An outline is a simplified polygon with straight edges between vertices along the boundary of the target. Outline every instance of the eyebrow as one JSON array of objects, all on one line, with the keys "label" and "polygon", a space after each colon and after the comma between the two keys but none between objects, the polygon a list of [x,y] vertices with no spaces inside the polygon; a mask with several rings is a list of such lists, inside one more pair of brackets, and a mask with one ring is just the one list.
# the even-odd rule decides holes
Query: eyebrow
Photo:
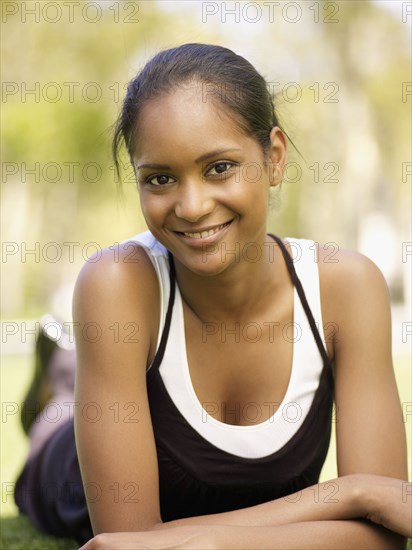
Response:
[{"label": "eyebrow", "polygon": [[[210,152],[200,156],[195,161],[196,165],[213,157],[218,156],[225,153],[237,151],[241,151],[241,149],[235,148],[230,149],[221,149]],[[137,166],[137,171],[145,168],[152,169],[158,169],[171,170],[170,166],[162,164],[152,163],[144,163],[146,164],[141,164]]]}]

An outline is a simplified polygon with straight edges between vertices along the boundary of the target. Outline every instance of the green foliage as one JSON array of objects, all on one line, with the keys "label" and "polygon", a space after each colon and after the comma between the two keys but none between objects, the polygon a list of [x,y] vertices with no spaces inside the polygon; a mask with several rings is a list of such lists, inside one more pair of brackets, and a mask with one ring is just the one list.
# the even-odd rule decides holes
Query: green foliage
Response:
[{"label": "green foliage", "polygon": [[[297,23],[287,23],[279,6],[271,22],[263,2],[261,19],[256,24],[229,16],[223,21],[221,13],[206,20],[199,2],[176,2],[172,10],[167,2],[101,2],[101,18],[91,23],[78,7],[71,22],[66,8],[61,18],[51,24],[44,16],[22,18],[22,8],[14,15],[8,15],[3,25],[2,77],[11,91],[3,101],[2,162],[17,167],[16,173],[3,175],[3,240],[31,245],[52,242],[97,242],[100,247],[109,246],[145,229],[132,176],[124,185],[124,200],[119,195],[110,151],[111,129],[119,111],[127,82],[156,51],[186,42],[209,42],[226,45],[250,59],[265,76],[277,98],[280,115],[289,134],[302,152],[305,162],[291,150],[290,161],[299,167],[288,172],[269,221],[269,230],[280,234],[313,239],[322,242],[334,241],[356,249],[359,221],[364,214],[379,207],[399,221],[395,231],[404,233],[409,219],[405,209],[407,192],[402,180],[402,165],[408,157],[410,102],[402,100],[402,84],[409,79],[410,54],[407,47],[407,32],[401,18],[371,2],[338,2],[337,14],[333,3],[300,3],[302,16]],[[20,280],[21,297],[8,285],[4,310],[8,316],[40,315],[48,306],[49,287],[73,280],[85,259],[79,252],[69,264],[66,257],[55,263],[32,257],[25,262],[9,260],[11,279]],[[294,98],[294,82],[301,90],[298,99]],[[255,43],[256,32],[266,40]],[[88,18],[93,18],[96,8],[91,8]],[[329,216],[336,209],[340,216]],[[336,167],[336,178],[330,175]]]}]

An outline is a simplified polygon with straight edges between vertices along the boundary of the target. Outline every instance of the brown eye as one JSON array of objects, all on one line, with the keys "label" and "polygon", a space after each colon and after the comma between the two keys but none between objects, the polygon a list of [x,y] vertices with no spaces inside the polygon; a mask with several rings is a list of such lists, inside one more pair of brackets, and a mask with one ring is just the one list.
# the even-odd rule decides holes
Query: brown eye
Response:
[{"label": "brown eye", "polygon": [[230,162],[219,162],[217,163],[216,163],[208,170],[207,174],[210,175],[219,175],[227,173],[235,164]]},{"label": "brown eye", "polygon": [[228,166],[227,163],[222,163],[215,165],[215,169],[217,173],[222,173],[226,171]]},{"label": "brown eye", "polygon": [[159,174],[161,175],[152,176],[148,178],[147,178],[146,182],[154,186],[161,186],[166,184],[169,183],[169,180],[172,179],[171,177],[163,174]]}]

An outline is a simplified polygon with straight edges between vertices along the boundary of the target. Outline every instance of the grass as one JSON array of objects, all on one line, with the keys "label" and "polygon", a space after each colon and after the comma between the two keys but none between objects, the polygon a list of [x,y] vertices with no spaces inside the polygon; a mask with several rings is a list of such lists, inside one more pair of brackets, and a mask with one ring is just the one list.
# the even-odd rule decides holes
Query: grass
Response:
[{"label": "grass", "polygon": [[[2,497],[0,509],[1,514],[1,527],[0,548],[6,550],[71,550],[77,548],[76,542],[65,539],[59,539],[45,536],[38,532],[25,517],[19,515],[13,499],[13,484],[24,463],[28,446],[27,439],[20,426],[19,411],[31,378],[32,370],[32,356],[21,356],[3,356],[1,367],[1,391],[2,411],[1,434],[1,465]],[[412,402],[410,361],[408,357],[396,358],[395,367],[401,402],[407,404]],[[322,481],[336,477],[336,462],[335,441],[333,436],[328,456],[321,474]],[[407,431],[409,468],[411,464],[411,448],[412,440],[411,419],[409,415],[405,426]],[[410,539],[407,549],[412,550],[412,542]]]},{"label": "grass", "polygon": [[1,517],[0,524],[1,524],[0,549],[15,550],[74,550],[78,548],[77,542],[66,539],[59,539],[42,535],[35,529],[26,517],[14,515],[12,516]]}]

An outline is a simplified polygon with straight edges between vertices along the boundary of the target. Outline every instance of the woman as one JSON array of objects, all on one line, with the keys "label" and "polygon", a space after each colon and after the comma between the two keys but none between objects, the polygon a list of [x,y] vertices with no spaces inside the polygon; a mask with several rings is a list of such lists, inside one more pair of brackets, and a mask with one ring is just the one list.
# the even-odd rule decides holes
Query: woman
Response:
[{"label": "woman", "polygon": [[[114,137],[114,154],[124,140],[134,168],[143,213],[149,230],[123,244],[118,251],[106,250],[100,261],[86,263],[78,278],[74,299],[77,357],[77,373],[74,411],[77,450],[86,497],[82,494],[71,422],[67,422],[48,439],[31,468],[43,471],[58,486],[52,514],[49,507],[37,521],[85,541],[91,535],[88,516],[95,536],[83,548],[403,548],[405,536],[410,535],[410,505],[407,500],[405,435],[390,354],[390,314],[386,284],[376,265],[360,254],[339,249],[332,264],[320,246],[315,255],[314,242],[303,239],[283,239],[266,233],[269,191],[281,182],[288,146],[263,79],[247,61],[224,47],[188,44],[155,55],[129,86]],[[336,403],[338,479],[317,485],[329,443],[333,395]],[[65,466],[57,465],[57,456],[66,456]],[[94,327],[100,337],[90,336],[89,327]]]}]

